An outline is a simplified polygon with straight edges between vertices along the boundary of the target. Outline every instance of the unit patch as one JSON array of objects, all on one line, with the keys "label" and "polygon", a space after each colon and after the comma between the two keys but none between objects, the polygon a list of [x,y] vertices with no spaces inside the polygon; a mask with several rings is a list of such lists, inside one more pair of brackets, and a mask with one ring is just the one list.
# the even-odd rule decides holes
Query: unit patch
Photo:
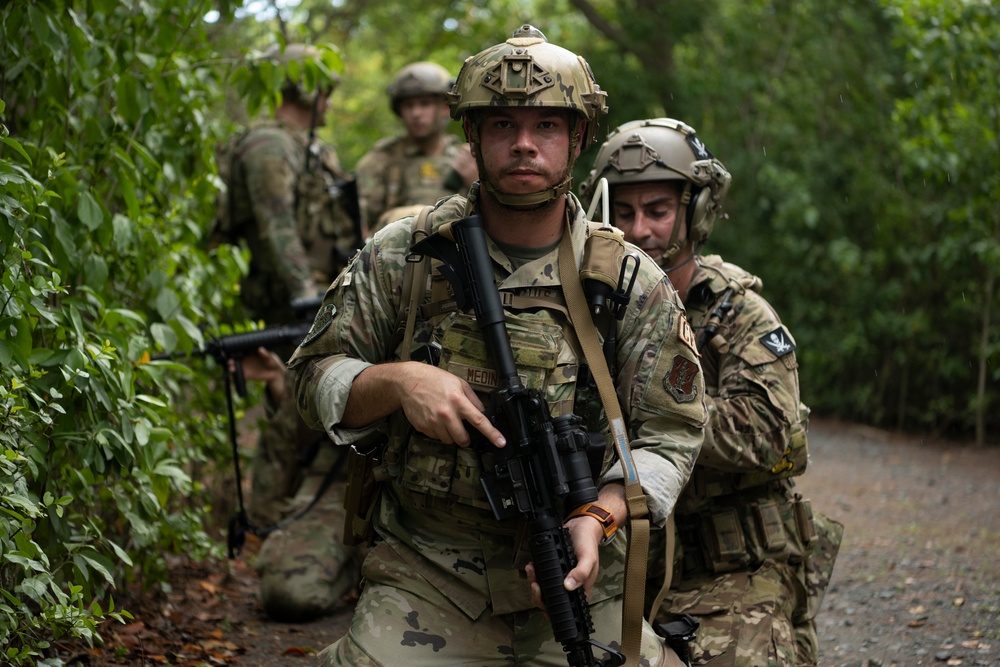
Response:
[{"label": "unit patch", "polygon": [[777,329],[761,337],[758,341],[779,358],[780,358],[794,351],[796,347],[791,337],[783,327],[779,326]]},{"label": "unit patch", "polygon": [[678,354],[674,357],[671,369],[664,377],[663,382],[664,387],[677,403],[685,403],[694,401],[697,396],[697,388],[695,384],[695,380],[700,370],[698,364],[682,355]]},{"label": "unit patch", "polygon": [[304,347],[312,343],[324,333],[330,326],[337,311],[336,305],[330,303],[323,306],[318,312],[308,333],[300,344],[300,347]]}]

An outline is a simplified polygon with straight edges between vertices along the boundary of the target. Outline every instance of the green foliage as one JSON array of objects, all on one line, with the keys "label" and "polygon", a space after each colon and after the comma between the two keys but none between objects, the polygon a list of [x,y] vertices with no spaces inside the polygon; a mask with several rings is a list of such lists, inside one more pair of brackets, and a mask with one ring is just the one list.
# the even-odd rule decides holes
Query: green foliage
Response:
[{"label": "green foliage", "polygon": [[[215,118],[230,64],[216,60],[202,27],[203,2],[68,0],[7,4],[0,12],[4,59],[0,89],[0,237],[0,424],[0,646],[4,646],[4,664],[34,664],[54,640],[69,635],[97,642],[99,623],[128,617],[110,598],[110,590],[140,573],[149,584],[163,577],[166,553],[204,554],[216,548],[201,526],[209,495],[195,475],[225,460],[225,432],[216,413],[221,400],[207,374],[178,378],[178,364],[137,364],[152,345],[188,350],[202,342],[201,324],[213,326],[232,313],[246,258],[230,248],[208,255],[201,244],[212,218],[215,193],[213,145],[230,128]],[[276,90],[260,81],[253,78],[258,104]]]}]

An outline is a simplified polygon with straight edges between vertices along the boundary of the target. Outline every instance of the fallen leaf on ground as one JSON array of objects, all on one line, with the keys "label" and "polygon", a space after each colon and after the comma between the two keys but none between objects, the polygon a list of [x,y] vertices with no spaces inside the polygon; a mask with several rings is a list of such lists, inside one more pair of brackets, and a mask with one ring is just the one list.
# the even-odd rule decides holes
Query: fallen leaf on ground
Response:
[{"label": "fallen leaf on ground", "polygon": [[922,605],[919,605],[912,607],[908,610],[911,615],[917,615],[925,613],[928,610]]}]

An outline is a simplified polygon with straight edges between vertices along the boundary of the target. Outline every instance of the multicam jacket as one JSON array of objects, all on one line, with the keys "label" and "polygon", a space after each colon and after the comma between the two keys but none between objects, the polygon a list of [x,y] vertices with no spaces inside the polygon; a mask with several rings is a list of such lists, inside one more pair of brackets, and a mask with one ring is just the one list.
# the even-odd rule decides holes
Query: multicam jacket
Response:
[{"label": "multicam jacket", "polygon": [[289,304],[295,298],[322,293],[353,253],[356,237],[352,222],[340,204],[338,182],[350,177],[343,171],[333,149],[314,139],[311,144],[305,132],[297,131],[279,122],[268,122],[255,127],[238,139],[232,149],[229,198],[231,214],[224,232],[229,238],[246,238],[251,254],[250,270],[241,290],[243,300],[254,316],[274,323],[291,321],[293,317]]},{"label": "multicam jacket", "polygon": [[456,188],[450,187],[449,178],[453,175],[452,163],[457,152],[462,149],[462,143],[455,135],[445,134],[445,146],[441,154],[433,156],[423,154],[414,141],[405,135],[382,139],[359,161],[356,170],[362,220],[371,235],[392,220],[382,218],[394,208],[418,205],[432,205],[442,198],[459,192]]},{"label": "multicam jacket", "polygon": [[[394,476],[385,489],[376,526],[383,541],[377,548],[391,548],[473,619],[491,605],[493,613],[504,614],[533,607],[522,569],[528,560],[527,548],[518,548],[518,520],[498,522],[490,512],[479,483],[481,462],[474,448],[457,448],[414,434],[403,441],[402,452],[386,452],[395,462]],[[654,525],[663,525],[689,473],[700,445],[705,416],[703,387],[692,337],[679,300],[661,270],[642,253],[629,307],[617,330],[617,395],[630,428],[631,445]],[[290,361],[299,408],[308,423],[325,428],[336,445],[354,443],[384,424],[352,431],[339,426],[354,377],[370,365],[397,357],[399,350],[386,349],[402,305],[400,292],[414,217],[391,223],[370,241],[333,286],[310,333]],[[583,357],[558,302],[561,297],[558,249],[517,269],[492,241],[488,241],[495,277],[507,303],[516,304],[519,296],[533,300],[531,309],[505,308],[518,370],[526,385],[544,391],[554,417],[574,410],[586,419],[587,403],[576,384]],[[465,378],[478,393],[490,391],[492,362],[486,356],[474,320],[469,314],[435,307],[433,298],[426,298],[423,313],[438,313],[418,322],[413,347],[441,348],[438,366]],[[625,541],[615,540],[601,550],[601,574],[589,599],[592,604],[622,593]],[[579,266],[589,228],[577,199],[568,196],[571,231]],[[431,216],[434,227],[469,214],[465,198],[456,196],[441,202]],[[602,482],[622,479],[620,468],[607,462]],[[434,296],[435,275],[426,297]],[[550,298],[551,308],[539,303]]]},{"label": "multicam jacket", "polygon": [[762,284],[760,279],[716,256],[699,257],[685,304],[690,322],[701,342],[706,322],[731,288],[730,309],[722,316],[718,329],[701,351],[709,402],[709,425],[698,463],[700,479],[694,480],[686,495],[691,502],[803,473],[806,465],[805,433],[808,410],[800,403],[795,342],[770,305],[759,293]]}]

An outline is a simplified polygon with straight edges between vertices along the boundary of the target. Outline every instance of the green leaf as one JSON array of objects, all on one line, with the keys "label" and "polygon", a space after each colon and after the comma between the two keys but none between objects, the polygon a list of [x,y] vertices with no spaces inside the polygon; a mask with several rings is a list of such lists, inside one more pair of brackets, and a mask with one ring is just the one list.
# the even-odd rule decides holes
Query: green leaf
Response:
[{"label": "green leaf", "polygon": [[81,222],[89,229],[93,231],[99,228],[104,223],[104,213],[102,208],[89,191],[83,191],[80,195],[77,207],[77,215]]},{"label": "green leaf", "polygon": [[[27,153],[19,142],[9,137],[0,137],[0,142],[4,143],[12,148],[22,156],[27,161],[29,165],[32,163],[30,158]],[[0,112],[2,112],[1,108]]]},{"label": "green leaf", "polygon": [[171,327],[165,324],[157,322],[150,325],[150,332],[155,342],[167,353],[171,353],[176,349],[177,339],[176,334]]}]

